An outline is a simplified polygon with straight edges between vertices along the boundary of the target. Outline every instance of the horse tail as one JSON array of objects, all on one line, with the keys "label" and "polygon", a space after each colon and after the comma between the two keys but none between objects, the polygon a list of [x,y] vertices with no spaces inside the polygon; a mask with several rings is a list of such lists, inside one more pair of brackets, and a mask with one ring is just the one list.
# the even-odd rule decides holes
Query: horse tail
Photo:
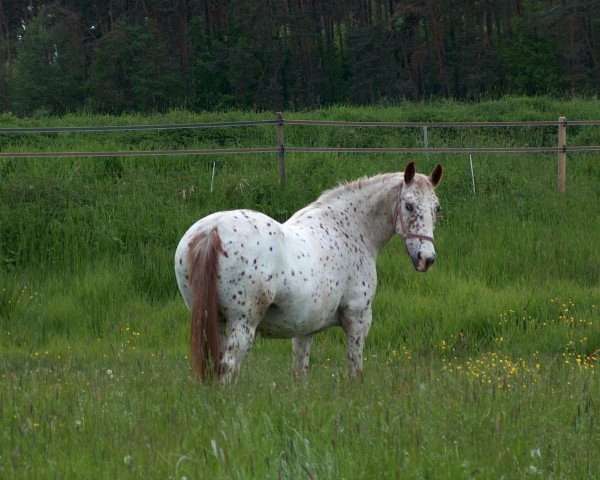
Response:
[{"label": "horse tail", "polygon": [[219,253],[223,252],[221,241],[217,229],[213,228],[208,234],[198,234],[191,240],[188,256],[188,262],[190,266],[190,283],[192,300],[191,305],[191,359],[193,368],[199,379],[203,381],[210,377],[218,377],[220,370],[218,300],[217,282],[219,266]]}]

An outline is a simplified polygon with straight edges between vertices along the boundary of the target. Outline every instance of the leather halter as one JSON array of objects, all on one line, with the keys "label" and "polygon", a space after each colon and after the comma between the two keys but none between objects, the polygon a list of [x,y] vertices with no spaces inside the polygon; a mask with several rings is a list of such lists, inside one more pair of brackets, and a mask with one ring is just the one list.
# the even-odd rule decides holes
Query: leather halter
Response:
[{"label": "leather halter", "polygon": [[429,236],[413,232],[409,232],[406,226],[402,212],[401,205],[400,207],[401,202],[399,198],[396,207],[396,217],[399,222],[403,232],[398,234],[403,240],[407,240],[409,238],[414,238],[422,240],[432,242],[430,243],[435,244],[434,238]]}]

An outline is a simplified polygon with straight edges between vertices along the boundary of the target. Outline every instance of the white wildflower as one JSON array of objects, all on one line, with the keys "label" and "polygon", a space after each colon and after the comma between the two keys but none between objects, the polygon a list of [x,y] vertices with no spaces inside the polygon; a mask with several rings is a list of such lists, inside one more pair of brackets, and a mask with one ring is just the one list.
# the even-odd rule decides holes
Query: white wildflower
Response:
[{"label": "white wildflower", "polygon": [[528,469],[527,470],[528,473],[534,475],[541,474],[541,472],[538,468],[533,465],[529,465]]},{"label": "white wildflower", "polygon": [[540,458],[541,456],[541,452],[539,447],[537,447],[530,450],[530,454],[531,458]]}]

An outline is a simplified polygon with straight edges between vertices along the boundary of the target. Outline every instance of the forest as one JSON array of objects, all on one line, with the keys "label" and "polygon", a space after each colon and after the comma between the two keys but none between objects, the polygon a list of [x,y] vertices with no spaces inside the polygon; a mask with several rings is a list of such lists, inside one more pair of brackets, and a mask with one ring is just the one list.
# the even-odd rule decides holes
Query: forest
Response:
[{"label": "forest", "polygon": [[0,111],[22,116],[63,114],[80,110],[95,113],[160,112],[176,109],[203,110],[243,109],[262,110],[304,110],[339,104],[391,104],[404,100],[418,101],[439,98],[475,101],[511,95],[548,95],[563,98],[595,96],[600,92],[600,0],[378,0],[13,0],[0,2]]}]

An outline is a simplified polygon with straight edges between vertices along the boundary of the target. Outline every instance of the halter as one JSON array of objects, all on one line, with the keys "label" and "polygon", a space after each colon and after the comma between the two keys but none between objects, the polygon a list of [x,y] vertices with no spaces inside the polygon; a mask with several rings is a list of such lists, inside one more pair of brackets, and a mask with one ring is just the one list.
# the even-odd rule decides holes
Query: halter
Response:
[{"label": "halter", "polygon": [[396,216],[400,223],[403,232],[398,234],[403,240],[407,240],[409,238],[414,238],[422,240],[432,242],[430,243],[435,244],[434,238],[429,236],[413,232],[409,232],[406,227],[404,219],[400,205],[400,199],[396,206]]}]

